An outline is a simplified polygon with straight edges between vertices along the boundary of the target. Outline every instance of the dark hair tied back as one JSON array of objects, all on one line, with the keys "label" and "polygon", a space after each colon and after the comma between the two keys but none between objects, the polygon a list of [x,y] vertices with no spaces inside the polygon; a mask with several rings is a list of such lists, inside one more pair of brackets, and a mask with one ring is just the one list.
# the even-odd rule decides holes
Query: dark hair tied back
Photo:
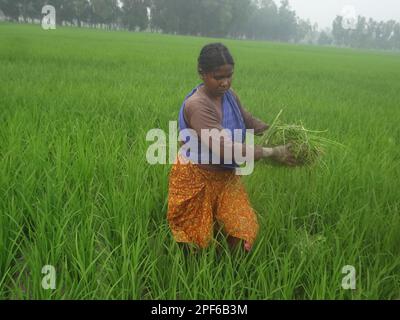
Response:
[{"label": "dark hair tied back", "polygon": [[223,65],[228,64],[234,66],[234,61],[227,47],[221,43],[212,43],[203,47],[200,53],[198,60],[198,71],[201,75],[201,73],[206,73],[211,72]]}]

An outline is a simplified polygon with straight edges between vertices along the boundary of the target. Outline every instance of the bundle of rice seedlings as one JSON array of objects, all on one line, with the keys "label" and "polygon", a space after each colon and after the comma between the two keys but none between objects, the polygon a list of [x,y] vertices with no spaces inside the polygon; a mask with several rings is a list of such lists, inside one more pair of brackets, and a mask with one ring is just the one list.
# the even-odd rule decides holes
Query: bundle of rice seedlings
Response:
[{"label": "bundle of rice seedlings", "polygon": [[316,164],[320,158],[325,152],[327,145],[338,145],[342,146],[341,144],[323,137],[320,134],[328,131],[319,131],[306,129],[301,121],[299,124],[286,124],[279,120],[282,110],[281,110],[270,127],[263,136],[263,142],[265,147],[273,147],[281,145],[291,144],[290,150],[291,150],[298,165],[310,166]]}]

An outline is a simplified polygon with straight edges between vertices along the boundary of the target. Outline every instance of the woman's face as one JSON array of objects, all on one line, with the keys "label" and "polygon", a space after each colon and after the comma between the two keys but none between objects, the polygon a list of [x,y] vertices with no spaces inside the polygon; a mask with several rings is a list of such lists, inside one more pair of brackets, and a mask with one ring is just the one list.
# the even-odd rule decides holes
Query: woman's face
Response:
[{"label": "woman's face", "polygon": [[212,72],[208,72],[201,75],[201,79],[203,80],[204,84],[208,91],[212,96],[219,97],[223,96],[226,91],[230,89],[234,70],[234,66],[227,64],[216,69]]}]

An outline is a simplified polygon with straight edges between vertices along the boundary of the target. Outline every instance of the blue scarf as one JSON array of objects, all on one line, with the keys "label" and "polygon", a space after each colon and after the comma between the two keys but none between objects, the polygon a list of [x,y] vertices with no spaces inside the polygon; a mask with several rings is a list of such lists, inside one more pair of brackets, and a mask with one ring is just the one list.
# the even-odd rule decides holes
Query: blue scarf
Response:
[{"label": "blue scarf", "polygon": [[[228,90],[222,98],[222,121],[221,126],[229,131],[231,140],[236,142],[243,143],[245,142],[246,134],[246,127],[236,99],[231,90]],[[207,164],[211,164],[212,154],[211,150],[207,150],[207,154],[202,155],[201,148],[200,137],[197,137],[198,141],[198,150],[188,150],[182,155],[198,164],[202,164],[202,159],[210,159]],[[203,83],[192,90],[186,97],[181,107],[179,115],[179,130],[189,129],[189,128],[184,118],[184,109],[186,101],[189,98],[196,92],[198,88],[204,85]],[[234,169],[238,167],[234,160],[232,164],[219,164],[225,168]],[[234,137],[234,129],[241,129],[242,133],[240,137]],[[191,139],[196,139],[196,137],[187,137],[185,144]]]}]

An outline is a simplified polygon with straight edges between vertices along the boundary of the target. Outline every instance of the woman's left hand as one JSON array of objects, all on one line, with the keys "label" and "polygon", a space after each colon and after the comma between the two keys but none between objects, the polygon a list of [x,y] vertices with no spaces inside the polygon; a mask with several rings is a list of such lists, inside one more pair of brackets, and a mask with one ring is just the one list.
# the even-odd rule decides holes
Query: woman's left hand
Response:
[{"label": "woman's left hand", "polygon": [[287,143],[289,144],[274,147],[272,148],[264,148],[266,149],[265,154],[267,159],[268,158],[272,159],[274,161],[284,165],[293,166],[297,165],[297,162],[291,150],[290,149],[292,145],[291,143]]}]

